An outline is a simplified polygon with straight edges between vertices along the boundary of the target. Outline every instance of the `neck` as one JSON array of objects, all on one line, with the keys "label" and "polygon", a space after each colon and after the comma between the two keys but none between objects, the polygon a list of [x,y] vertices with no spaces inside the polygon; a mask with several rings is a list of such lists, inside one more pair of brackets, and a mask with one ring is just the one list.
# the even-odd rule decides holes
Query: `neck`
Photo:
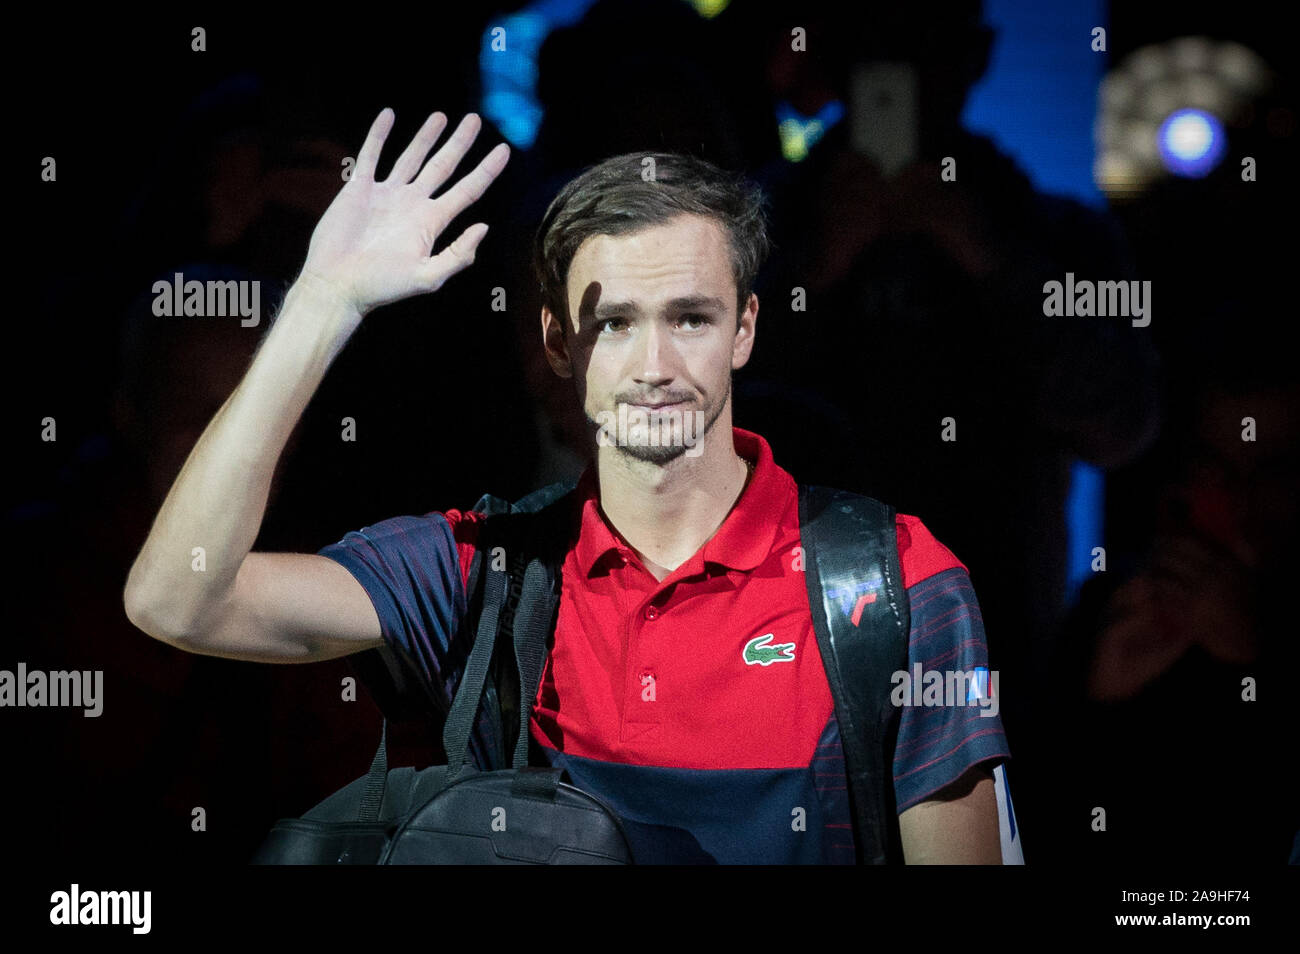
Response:
[{"label": "neck", "polygon": [[696,456],[681,455],[666,464],[649,463],[629,457],[614,446],[598,448],[597,469],[601,509],[612,526],[626,540],[652,574],[661,580],[692,557],[721,526],[746,484],[749,468],[735,450],[729,413],[723,413],[697,446],[704,449]]}]

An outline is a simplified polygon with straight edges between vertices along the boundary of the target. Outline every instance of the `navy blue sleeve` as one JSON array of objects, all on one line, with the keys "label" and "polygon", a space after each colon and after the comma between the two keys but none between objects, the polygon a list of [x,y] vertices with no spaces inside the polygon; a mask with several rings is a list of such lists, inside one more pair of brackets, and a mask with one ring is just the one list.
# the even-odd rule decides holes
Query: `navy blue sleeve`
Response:
[{"label": "navy blue sleeve", "polygon": [[421,516],[397,516],[346,534],[340,541],[317,552],[341,564],[361,583],[375,607],[386,643],[405,652],[443,705],[451,698],[470,649],[456,638],[466,611],[466,597],[460,559],[451,527],[444,514],[435,512]]},{"label": "navy blue sleeve", "polygon": [[987,761],[989,768],[1011,756],[1000,717],[996,673],[990,673],[987,644],[977,600],[966,569],[956,566],[931,575],[907,588],[911,618],[908,679],[895,681],[895,704],[903,706],[894,760],[895,799],[899,814],[957,780],[973,766]]}]

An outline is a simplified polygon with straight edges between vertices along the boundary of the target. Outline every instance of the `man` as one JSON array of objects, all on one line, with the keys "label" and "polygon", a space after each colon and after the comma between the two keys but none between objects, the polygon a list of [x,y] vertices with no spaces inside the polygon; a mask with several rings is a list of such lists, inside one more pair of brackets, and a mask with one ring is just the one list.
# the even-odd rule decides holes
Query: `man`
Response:
[{"label": "man", "polygon": [[[532,738],[552,763],[563,763],[579,786],[607,799],[625,822],[636,858],[643,861],[851,862],[853,845],[839,737],[802,580],[795,480],[776,465],[763,438],[732,426],[730,379],[754,345],[758,300],[750,288],[767,246],[760,197],[701,160],[661,154],[617,157],[583,174],[560,192],[537,237],[544,348],[554,371],[573,380],[592,429],[593,464],[579,482],[586,503],[563,567],[560,615],[531,720]],[[314,554],[252,553],[272,474],[286,439],[326,369],[368,312],[388,302],[434,290],[470,263],[487,226],[475,223],[437,256],[428,253],[447,223],[481,196],[508,160],[504,143],[437,199],[428,199],[449,177],[478,132],[473,113],[426,163],[447,118],[434,112],[381,183],[373,175],[394,114],[384,109],[371,128],[352,175],[314,231],[303,270],[245,376],[190,453],[130,573],[124,596],[128,617],[149,634],[186,651],[267,662],[311,662],[394,643],[415,659],[438,690],[453,682],[447,649],[465,613],[464,591],[479,515],[452,511],[382,521]],[[909,862],[999,863],[1000,845],[992,766],[1009,755],[999,719],[978,705],[904,708],[893,766],[904,857]],[[913,616],[909,662],[930,670],[987,667],[982,627],[966,570],[914,517],[898,516],[899,551]],[[673,417],[686,425],[666,446],[647,440]],[[192,551],[204,547],[206,572],[191,572]]]}]

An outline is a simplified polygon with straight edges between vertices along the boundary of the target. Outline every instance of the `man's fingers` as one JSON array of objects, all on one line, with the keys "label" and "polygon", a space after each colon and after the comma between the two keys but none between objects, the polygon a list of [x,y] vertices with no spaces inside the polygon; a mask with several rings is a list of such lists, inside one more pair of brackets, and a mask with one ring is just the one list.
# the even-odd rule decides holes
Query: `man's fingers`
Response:
[{"label": "man's fingers", "polygon": [[510,152],[508,144],[500,143],[480,161],[478,165],[441,196],[434,200],[437,206],[437,217],[441,222],[449,223],[470,205],[479,199],[504,168],[509,158]]},{"label": "man's fingers", "polygon": [[373,179],[378,159],[387,136],[391,130],[395,117],[393,109],[385,107],[373,122],[357,158],[357,163],[353,173],[353,178],[360,177]]},{"label": "man's fingers", "polygon": [[447,116],[441,112],[434,112],[425,122],[411,142],[399,157],[388,177],[399,184],[408,184],[415,175],[421,164],[430,151],[447,124]]},{"label": "man's fingers", "polygon": [[473,112],[464,117],[451,137],[427,162],[413,184],[422,195],[429,196],[447,180],[466,153],[476,137],[481,127],[481,119]]},{"label": "man's fingers", "polygon": [[469,227],[443,251],[429,259],[424,269],[424,278],[429,290],[436,291],[448,278],[465,268],[473,262],[477,247],[489,230],[485,223],[476,223]]}]

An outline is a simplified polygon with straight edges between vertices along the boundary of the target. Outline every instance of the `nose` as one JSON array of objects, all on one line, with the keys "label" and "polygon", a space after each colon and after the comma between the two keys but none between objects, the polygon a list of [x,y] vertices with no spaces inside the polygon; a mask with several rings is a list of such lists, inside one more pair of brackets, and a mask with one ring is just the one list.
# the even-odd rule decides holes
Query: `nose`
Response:
[{"label": "nose", "polygon": [[675,357],[675,353],[670,336],[660,322],[649,322],[643,325],[644,333],[640,335],[634,359],[636,363],[633,376],[638,383],[654,386],[660,386],[672,380]]}]

